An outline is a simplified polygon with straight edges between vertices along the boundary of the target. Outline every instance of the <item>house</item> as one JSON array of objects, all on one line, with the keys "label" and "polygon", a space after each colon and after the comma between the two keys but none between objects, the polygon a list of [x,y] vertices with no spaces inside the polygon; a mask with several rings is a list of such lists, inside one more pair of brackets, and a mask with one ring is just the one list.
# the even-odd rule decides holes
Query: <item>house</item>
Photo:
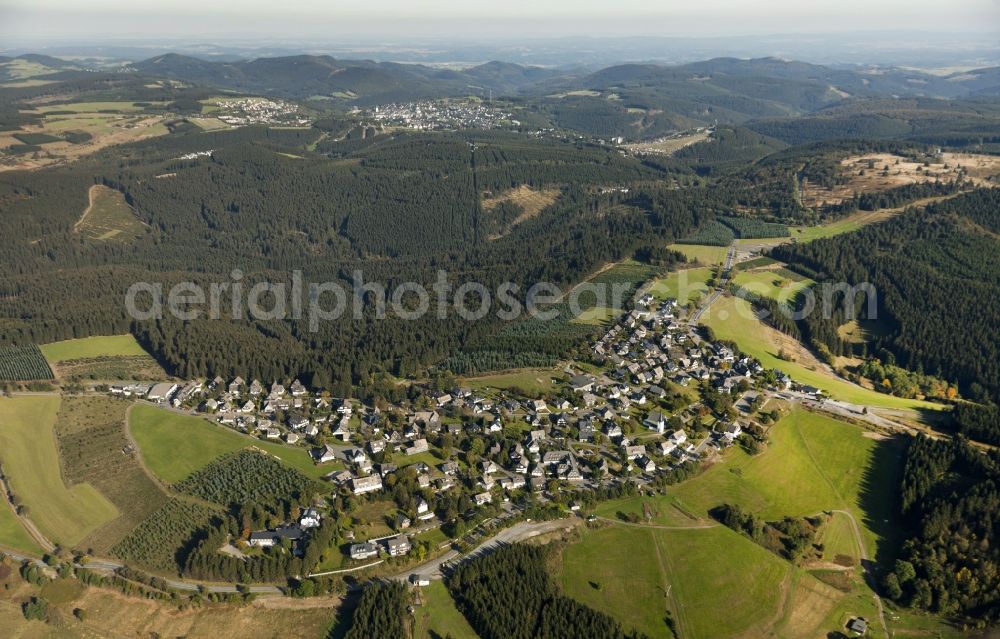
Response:
[{"label": "house", "polygon": [[592,422],[588,420],[579,422],[579,428],[578,441],[583,442],[588,442],[592,441],[595,433],[595,430]]},{"label": "house", "polygon": [[419,515],[429,512],[429,505],[424,499],[420,499],[417,505],[416,511],[418,515]]},{"label": "house", "polygon": [[313,508],[307,508],[300,513],[299,526],[305,529],[318,527],[321,523],[321,517],[317,510]]},{"label": "house", "polygon": [[373,439],[368,442],[369,449],[372,454],[376,454],[381,452],[385,450],[386,443],[384,439]]},{"label": "house", "polygon": [[488,492],[485,492],[474,495],[474,501],[477,506],[482,506],[492,502],[492,495]]},{"label": "house", "polygon": [[448,461],[450,462],[445,462],[440,465],[439,468],[443,474],[448,475],[454,475],[458,471],[458,467],[457,463]]},{"label": "house", "polygon": [[265,548],[274,546],[278,541],[278,540],[273,531],[257,531],[255,532],[251,532],[248,539],[248,545],[252,547],[258,547]]},{"label": "house", "polygon": [[359,495],[381,490],[382,488],[382,479],[377,475],[368,475],[370,476],[356,477],[351,480],[352,490],[355,495]]},{"label": "house", "polygon": [[304,385],[302,385],[298,379],[295,379],[290,386],[290,392],[293,397],[300,397],[306,394],[307,390]]},{"label": "house", "polygon": [[537,400],[533,400],[529,402],[529,406],[533,412],[538,413],[548,412],[548,408],[544,400],[539,399]]},{"label": "house", "polygon": [[367,459],[367,456],[361,448],[351,448],[344,451],[344,456],[347,461],[351,463],[360,464],[364,463]]},{"label": "house", "polygon": [[268,439],[275,440],[279,439],[281,435],[281,431],[276,428],[270,428],[266,430],[266,438]]},{"label": "house", "polygon": [[660,455],[664,456],[668,455],[678,447],[675,443],[668,441],[663,441],[658,444]]},{"label": "house", "polygon": [[387,542],[388,554],[393,557],[401,556],[407,554],[411,548],[411,544],[408,538],[404,535],[398,535],[395,537],[390,538]]},{"label": "house", "polygon": [[723,432],[723,437],[731,442],[738,438],[742,432],[741,426],[737,423],[733,422],[726,427]]},{"label": "house", "polygon": [[411,519],[403,513],[397,513],[395,520],[395,527],[397,530],[401,530],[409,528],[411,524]]},{"label": "house", "polygon": [[291,445],[296,444],[300,440],[300,436],[295,433],[287,433],[285,437],[286,443]]},{"label": "house", "polygon": [[362,560],[371,558],[378,555],[378,549],[376,545],[369,542],[350,545],[350,558],[356,560]]},{"label": "house", "polygon": [[665,431],[667,423],[667,418],[662,412],[654,411],[647,416],[643,423],[645,427],[662,435]]},{"label": "house", "polygon": [[672,442],[679,446],[688,440],[685,432],[683,429],[679,429],[671,434],[669,438]]},{"label": "house", "polygon": [[412,446],[408,447],[405,451],[407,455],[413,455],[428,451],[429,447],[428,443],[426,439],[421,438],[414,441]]},{"label": "house", "polygon": [[644,455],[637,458],[636,462],[636,466],[643,472],[648,473],[652,473],[656,471],[656,466],[654,462],[649,458]]},{"label": "house", "polygon": [[146,396],[148,400],[160,403],[167,401],[170,397],[178,388],[177,384],[166,382],[153,385]]},{"label": "house", "polygon": [[851,620],[847,625],[847,629],[858,636],[864,636],[867,632],[867,621],[863,618],[858,617]]},{"label": "house", "polygon": [[411,574],[409,580],[411,585],[418,587],[425,587],[430,585],[430,580],[426,577],[421,575],[415,574]]},{"label": "house", "polygon": [[312,452],[313,459],[318,463],[324,463],[332,461],[336,459],[336,449],[329,444],[326,444],[322,447],[313,449]]},{"label": "house", "polygon": [[644,455],[646,451],[644,445],[635,445],[631,446],[625,446],[625,454],[627,459],[632,460],[636,459]]}]

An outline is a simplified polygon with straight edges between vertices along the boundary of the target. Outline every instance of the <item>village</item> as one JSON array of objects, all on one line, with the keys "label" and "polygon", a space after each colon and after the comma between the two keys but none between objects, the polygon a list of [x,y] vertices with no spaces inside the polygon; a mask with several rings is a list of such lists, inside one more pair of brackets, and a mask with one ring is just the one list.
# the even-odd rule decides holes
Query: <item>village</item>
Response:
[{"label": "village", "polygon": [[481,129],[491,129],[511,126],[516,128],[520,123],[508,113],[477,101],[424,101],[396,104],[385,104],[374,107],[367,115],[383,126],[398,126],[418,130],[449,130],[470,128]]},{"label": "village", "polygon": [[[648,294],[591,345],[592,363],[566,365],[556,389],[536,398],[510,390],[419,384],[417,399],[404,405],[373,406],[348,398],[333,398],[310,390],[297,379],[286,385],[240,378],[110,386],[110,394],[152,402],[175,410],[198,414],[260,440],[307,448],[315,464],[331,468],[325,476],[337,494],[357,500],[376,499],[409,472],[418,495],[409,509],[400,508],[392,518],[393,534],[369,539],[352,539],[345,551],[354,562],[407,555],[413,546],[409,536],[446,525],[438,504],[440,495],[455,494],[461,518],[477,522],[489,517],[511,518],[530,503],[562,503],[562,496],[629,484],[648,491],[688,476],[738,442],[752,448],[764,441],[772,416],[763,409],[767,396],[793,389],[793,381],[782,372],[764,369],[755,359],[740,356],[731,346],[707,340],[674,299],[658,304]],[[295,520],[269,530],[252,531],[246,541],[249,547],[266,548],[286,542],[298,550],[323,517],[318,508],[307,508]],[[818,389],[796,386],[800,393],[820,399]],[[563,504],[571,511],[580,509],[576,501]]]}]

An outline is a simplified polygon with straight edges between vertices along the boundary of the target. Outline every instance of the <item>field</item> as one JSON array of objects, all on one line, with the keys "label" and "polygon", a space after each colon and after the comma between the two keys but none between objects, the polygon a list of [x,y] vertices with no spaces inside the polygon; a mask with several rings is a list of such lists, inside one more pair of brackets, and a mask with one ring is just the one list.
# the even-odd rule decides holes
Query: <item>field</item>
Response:
[{"label": "field", "polygon": [[88,191],[89,205],[73,229],[89,240],[100,241],[116,240],[126,243],[144,234],[147,226],[138,219],[121,192],[102,185],[94,185]]},{"label": "field", "polygon": [[682,638],[711,638],[733,636],[764,636],[780,606],[791,568],[780,559],[747,539],[723,527],[686,530],[673,530],[613,524],[599,530],[585,532],[582,541],[568,546],[563,552],[560,582],[566,594],[592,607],[615,617],[627,627],[654,637],[671,637],[665,618],[669,609]]},{"label": "field", "polygon": [[[180,609],[176,604],[126,596],[111,590],[88,587],[65,592],[58,603],[50,601],[57,614],[55,622],[48,624],[38,621],[26,622],[19,607],[21,602],[41,591],[19,581],[13,589],[0,591],[0,636],[19,639],[92,639],[96,637],[186,637],[190,639],[213,639],[237,636],[246,639],[271,639],[278,636],[288,639],[314,639],[325,635],[332,621],[338,603],[336,599],[319,598],[303,600],[263,598],[245,606],[210,604]],[[77,607],[87,612],[86,621],[80,623],[72,614]]]},{"label": "field", "polygon": [[[863,388],[840,378],[820,363],[798,342],[757,319],[749,303],[745,300],[725,295],[714,303],[702,318],[702,322],[712,328],[718,339],[733,341],[745,353],[760,360],[765,368],[775,368],[786,372],[797,382],[814,386],[828,392],[833,398],[853,403],[888,408],[924,408],[939,409],[940,405],[925,401],[900,398]],[[795,361],[782,360],[777,356],[782,350],[794,357]]]},{"label": "field", "polygon": [[857,230],[867,225],[888,219],[894,212],[893,208],[884,210],[874,211],[858,212],[830,223],[816,226],[806,226],[794,227],[790,228],[792,238],[800,242],[807,242],[834,236]]},{"label": "field", "polygon": [[647,291],[658,300],[670,298],[676,299],[681,306],[685,305],[691,301],[696,301],[709,290],[707,284],[712,275],[712,269],[708,267],[689,269],[672,272],[662,278],[655,280]]},{"label": "field", "polygon": [[100,553],[106,552],[167,501],[168,497],[146,473],[137,459],[137,453],[132,449],[125,430],[125,414],[128,404],[109,397],[98,396],[94,397],[64,397],[57,419],[56,432],[64,479],[70,484],[91,484],[118,509],[120,516],[94,532],[85,541],[84,545]]},{"label": "field", "polygon": [[0,505],[0,547],[41,557],[44,551],[32,538],[25,529],[8,503],[5,498]]},{"label": "field", "polygon": [[531,394],[541,394],[551,391],[554,387],[553,377],[560,377],[558,370],[551,368],[527,368],[509,372],[463,378],[459,378],[459,383],[475,389],[492,389],[505,390],[513,388],[520,388]]},{"label": "field", "polygon": [[51,368],[37,345],[31,344],[22,346],[16,345],[0,346],[0,381],[20,381],[47,380],[53,377]]},{"label": "field", "polygon": [[162,113],[143,113],[143,108],[132,102],[81,102],[75,103],[38,106],[33,112],[43,116],[40,124],[25,126],[18,130],[0,132],[0,150],[7,149],[19,143],[15,135],[42,134],[58,137],[60,141],[47,144],[36,151],[10,155],[0,155],[0,170],[31,169],[71,161],[112,145],[137,141],[142,139],[168,134],[168,130],[164,123],[169,116]]},{"label": "field", "polygon": [[47,538],[70,547],[74,546],[100,527],[115,519],[119,514],[114,505],[91,484],[82,483],[67,487],[60,473],[61,466],[53,430],[60,404],[59,397],[29,397],[0,398],[0,456],[13,491],[29,509],[29,517]]},{"label": "field", "polygon": [[454,601],[442,581],[433,581],[430,586],[420,588],[421,605],[417,607],[414,614],[415,622],[414,639],[433,639],[447,637],[454,639],[477,639],[477,635],[456,607]]},{"label": "field", "polygon": [[814,284],[813,280],[798,275],[786,269],[775,269],[771,268],[745,271],[740,271],[733,279],[734,284],[743,288],[751,293],[785,303],[791,303],[801,291]]},{"label": "field", "polygon": [[46,344],[41,347],[42,352],[48,361],[53,364],[57,364],[71,360],[104,357],[148,355],[131,334],[113,336],[102,336],[68,340]]},{"label": "field", "polygon": [[728,247],[722,246],[697,245],[691,244],[673,244],[668,246],[669,249],[681,252],[691,261],[707,266],[724,263],[728,252]]},{"label": "field", "polygon": [[47,344],[41,347],[42,352],[53,368],[60,379],[85,379],[114,381],[121,380],[160,380],[168,378],[166,372],[136,341],[131,334],[113,336],[100,336],[69,340]]},{"label": "field", "polygon": [[571,323],[577,323],[591,325],[605,325],[618,317],[623,312],[619,309],[614,309],[602,306],[595,306],[583,311],[577,316],[570,320]]},{"label": "field", "polygon": [[255,446],[280,458],[284,463],[311,478],[319,478],[337,468],[337,464],[314,465],[309,456],[307,449],[260,441],[212,423],[200,417],[179,414],[168,410],[144,404],[137,404],[132,408],[129,418],[129,428],[139,447],[144,463],[158,478],[167,483],[177,483],[221,456],[251,446]]}]

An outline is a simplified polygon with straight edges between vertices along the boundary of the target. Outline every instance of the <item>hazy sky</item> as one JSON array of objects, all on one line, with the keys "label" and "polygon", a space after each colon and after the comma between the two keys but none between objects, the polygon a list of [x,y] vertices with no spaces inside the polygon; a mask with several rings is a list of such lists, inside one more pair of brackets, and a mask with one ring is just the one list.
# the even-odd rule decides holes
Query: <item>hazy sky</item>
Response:
[{"label": "hazy sky", "polygon": [[0,0],[0,44],[59,40],[90,41],[96,38],[153,38],[217,39],[236,37],[371,39],[485,37],[509,39],[570,36],[631,35],[696,36],[888,30],[970,31],[996,33],[1000,42],[1000,0],[494,0],[378,0],[371,2],[332,0],[213,0],[173,0],[150,2],[139,0]]}]

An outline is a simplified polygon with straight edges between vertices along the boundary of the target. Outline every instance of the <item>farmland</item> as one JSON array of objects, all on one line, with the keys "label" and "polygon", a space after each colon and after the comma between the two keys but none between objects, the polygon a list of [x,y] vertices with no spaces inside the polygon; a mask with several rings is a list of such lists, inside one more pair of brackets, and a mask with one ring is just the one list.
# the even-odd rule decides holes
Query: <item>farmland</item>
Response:
[{"label": "farmland", "polygon": [[118,509],[120,516],[91,534],[85,544],[99,552],[106,552],[167,501],[167,496],[145,472],[132,449],[125,430],[125,403],[110,397],[64,397],[57,419],[56,432],[64,478],[70,484],[91,484]]},{"label": "farmland", "polygon": [[115,519],[119,514],[113,503],[106,498],[91,484],[81,483],[66,487],[60,472],[61,464],[53,430],[60,405],[59,397],[30,397],[0,398],[0,457],[13,491],[29,509],[29,516],[47,538],[70,547],[74,546],[100,527]]},{"label": "farmland", "polygon": [[223,455],[251,446],[255,446],[280,458],[284,463],[311,478],[318,478],[337,468],[337,464],[314,465],[306,449],[257,440],[216,425],[200,417],[183,415],[145,404],[136,404],[131,412],[129,419],[129,429],[138,444],[145,465],[161,480],[168,483],[178,483]]},{"label": "farmland", "polygon": [[89,204],[81,218],[74,227],[74,231],[91,241],[118,241],[126,243],[144,234],[147,227],[138,219],[121,192],[102,185],[93,185],[88,192]]},{"label": "farmland", "polygon": [[[887,408],[926,408],[939,409],[939,405],[929,402],[896,397],[858,386],[840,378],[823,365],[796,341],[758,320],[748,301],[735,297],[727,296],[717,300],[702,318],[702,322],[711,328],[718,339],[733,341],[745,353],[760,360],[764,368],[774,368],[784,371],[799,383],[808,384],[826,391],[834,398],[854,403]],[[787,353],[792,352],[797,359],[793,361],[777,357],[783,350]]]},{"label": "farmland", "polygon": [[44,552],[27,532],[5,499],[0,505],[0,547],[40,556]]},{"label": "farmland", "polygon": [[27,345],[18,345],[0,346],[0,381],[20,381],[43,380],[51,379],[53,375],[51,368],[37,345],[31,344]]}]

